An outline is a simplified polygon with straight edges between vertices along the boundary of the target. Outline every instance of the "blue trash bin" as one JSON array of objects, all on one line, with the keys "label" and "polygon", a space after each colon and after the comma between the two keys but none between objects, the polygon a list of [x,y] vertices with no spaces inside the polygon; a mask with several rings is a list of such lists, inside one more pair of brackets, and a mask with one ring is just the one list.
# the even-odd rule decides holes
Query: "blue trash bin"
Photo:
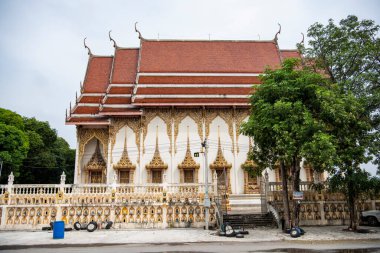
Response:
[{"label": "blue trash bin", "polygon": [[65,225],[64,221],[55,221],[53,224],[53,239],[64,239],[64,235]]}]

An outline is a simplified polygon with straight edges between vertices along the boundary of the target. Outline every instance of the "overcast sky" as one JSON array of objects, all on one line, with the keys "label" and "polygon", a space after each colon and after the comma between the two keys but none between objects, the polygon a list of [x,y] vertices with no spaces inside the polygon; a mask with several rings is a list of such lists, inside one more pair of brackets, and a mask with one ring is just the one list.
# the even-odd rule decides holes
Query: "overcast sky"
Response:
[{"label": "overcast sky", "polygon": [[315,1],[301,0],[267,0],[263,1],[251,0],[179,1],[154,1],[70,0],[61,1],[55,0],[0,0],[0,107],[6,108],[28,117],[35,117],[39,120],[48,121],[52,127],[74,147],[76,142],[75,126],[65,126],[65,109],[69,107],[69,102],[75,100],[75,92],[79,90],[79,84],[84,78],[88,57],[87,52],[83,47],[83,38],[87,37],[87,43],[94,54],[109,55],[113,53],[113,48],[108,39],[108,31],[112,29],[112,35],[120,47],[139,46],[138,36],[134,31],[134,22],[138,21],[141,33],[146,38],[209,39],[255,39],[272,40],[278,29],[277,23],[282,24],[282,32],[279,38],[280,48],[295,48],[295,44],[301,41],[301,32],[306,33],[309,26],[316,22],[326,23],[330,17],[337,21],[351,14],[357,15],[361,19],[373,19],[380,25],[380,1],[374,0],[332,0],[319,0]]}]

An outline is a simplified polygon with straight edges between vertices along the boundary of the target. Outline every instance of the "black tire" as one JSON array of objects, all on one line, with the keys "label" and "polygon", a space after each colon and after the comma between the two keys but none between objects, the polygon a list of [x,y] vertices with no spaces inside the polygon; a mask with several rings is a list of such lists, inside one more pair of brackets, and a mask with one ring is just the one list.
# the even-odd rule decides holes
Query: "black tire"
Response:
[{"label": "black tire", "polygon": [[292,238],[296,238],[300,236],[300,233],[298,229],[294,228],[292,228],[290,232],[290,235]]},{"label": "black tire", "polygon": [[367,219],[369,227],[370,226],[375,226],[379,223],[378,222],[376,218],[377,217],[371,216],[370,215]]},{"label": "black tire", "polygon": [[73,226],[75,230],[81,230],[81,224],[79,222],[75,222]]},{"label": "black tire", "polygon": [[86,228],[88,232],[92,232],[96,230],[97,228],[97,223],[95,222],[90,222],[87,226]]},{"label": "black tire", "polygon": [[231,225],[226,225],[225,228],[226,237],[234,237],[236,234],[234,230]]},{"label": "black tire", "polygon": [[112,227],[113,223],[114,222],[110,221],[108,222],[107,223],[107,224],[105,228],[106,229],[110,229]]},{"label": "black tire", "polygon": [[235,237],[238,238],[244,238],[244,235],[240,233],[237,233]]}]

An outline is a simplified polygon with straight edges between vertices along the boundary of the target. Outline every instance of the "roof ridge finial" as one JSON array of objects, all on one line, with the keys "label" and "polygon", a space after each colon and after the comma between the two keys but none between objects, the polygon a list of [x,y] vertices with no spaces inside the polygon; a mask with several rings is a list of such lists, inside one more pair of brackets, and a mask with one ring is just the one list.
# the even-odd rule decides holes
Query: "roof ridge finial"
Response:
[{"label": "roof ridge finial", "polygon": [[116,41],[111,37],[111,34],[112,30],[110,30],[108,34],[109,36],[109,40],[113,42],[113,46],[114,48],[118,48]]},{"label": "roof ridge finial", "polygon": [[80,81],[80,91],[82,94],[84,90],[82,81]]},{"label": "roof ridge finial", "polygon": [[138,37],[139,39],[143,39],[143,35],[142,37],[141,33],[137,28],[137,26],[138,22],[135,22],[135,32],[137,32],[139,36]]},{"label": "roof ridge finial", "polygon": [[88,51],[88,55],[91,56],[93,55],[90,48],[87,46],[86,41],[87,37],[85,37],[84,40],[84,46]]},{"label": "roof ridge finial", "polygon": [[279,28],[278,32],[275,34],[275,36],[274,40],[277,45],[278,40],[278,36],[281,32],[281,25],[282,24],[278,23]]},{"label": "roof ridge finial", "polygon": [[304,44],[304,33],[301,32],[302,38],[301,42],[299,44],[305,45]]}]

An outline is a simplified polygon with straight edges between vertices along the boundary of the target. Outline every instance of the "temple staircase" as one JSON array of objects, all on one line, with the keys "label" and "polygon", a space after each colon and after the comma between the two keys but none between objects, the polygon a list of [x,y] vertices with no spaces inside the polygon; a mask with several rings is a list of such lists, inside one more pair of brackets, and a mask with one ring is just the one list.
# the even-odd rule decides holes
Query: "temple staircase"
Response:
[{"label": "temple staircase", "polygon": [[262,206],[261,195],[259,194],[230,194],[229,197],[229,203],[230,209],[227,214],[261,214],[262,212]]},{"label": "temple staircase", "polygon": [[266,205],[265,200],[261,199],[264,197],[260,194],[229,194],[229,208],[227,212],[223,216],[223,222],[227,222],[231,224],[234,229],[248,228],[252,228],[260,226],[273,227],[278,226],[272,214],[266,210],[266,208],[262,205]]}]

